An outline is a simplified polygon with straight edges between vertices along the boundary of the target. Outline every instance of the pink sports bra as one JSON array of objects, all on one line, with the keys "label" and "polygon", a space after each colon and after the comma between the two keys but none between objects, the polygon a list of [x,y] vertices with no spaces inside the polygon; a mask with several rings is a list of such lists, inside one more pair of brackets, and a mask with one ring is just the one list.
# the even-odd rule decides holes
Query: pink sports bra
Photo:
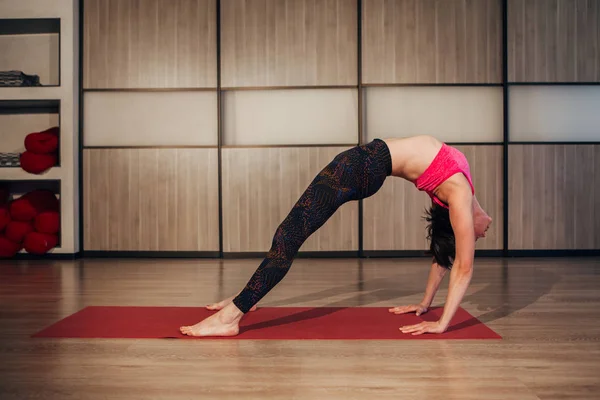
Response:
[{"label": "pink sports bra", "polygon": [[449,207],[433,194],[433,191],[446,180],[453,175],[457,173],[463,173],[469,182],[473,195],[475,192],[469,166],[467,159],[460,151],[444,143],[442,147],[432,162],[419,178],[414,182],[418,190],[426,192],[434,202],[447,209]]}]

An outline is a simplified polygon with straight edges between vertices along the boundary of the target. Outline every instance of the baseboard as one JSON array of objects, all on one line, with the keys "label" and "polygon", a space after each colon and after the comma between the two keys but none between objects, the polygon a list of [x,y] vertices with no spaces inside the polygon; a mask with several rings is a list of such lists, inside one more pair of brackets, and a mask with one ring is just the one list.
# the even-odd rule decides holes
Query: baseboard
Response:
[{"label": "baseboard", "polygon": [[499,249],[495,250],[496,249],[482,249],[480,250],[476,250],[475,252],[475,256],[484,258],[489,257],[494,258],[501,257],[505,256],[503,250]]},{"label": "baseboard", "polygon": [[[303,252],[299,252],[296,258],[359,258],[359,251],[305,251]],[[223,254],[223,258],[228,259],[260,258],[264,258],[268,252],[227,252]]]},{"label": "baseboard", "polygon": [[221,254],[217,251],[83,251],[83,258],[219,258]]},{"label": "baseboard", "polygon": [[426,252],[426,250],[363,250],[363,257],[368,258],[413,258],[430,257]]},{"label": "baseboard", "polygon": [[588,249],[582,250],[562,249],[560,250],[509,250],[507,256],[510,257],[596,257],[600,256],[600,249]]},{"label": "baseboard", "polygon": [[[198,258],[252,259],[265,257],[266,252],[226,252],[221,255],[218,251],[84,251],[75,253],[50,253],[43,255],[37,255],[26,253],[19,253],[14,258],[0,260],[0,261],[23,260],[73,260],[83,258],[163,258],[167,259]],[[298,253],[297,258],[420,258],[427,258],[432,257],[424,250],[394,250],[372,251],[363,251],[361,256],[358,251],[307,251]],[[506,254],[501,250],[476,250],[476,257],[509,257],[513,258],[522,257],[600,257],[600,249],[593,249],[577,250],[563,249],[561,250],[509,250]]]},{"label": "baseboard", "polygon": [[21,260],[73,260],[81,258],[81,252],[73,253],[49,253],[42,255],[31,254],[25,252],[23,253],[19,253],[13,257],[8,259],[0,259],[0,262],[4,261]]},{"label": "baseboard", "polygon": [[[86,251],[74,254],[49,254],[42,256],[23,254],[17,255],[23,259],[72,259],[84,257],[89,258],[220,258],[229,259],[264,258],[267,252],[226,252],[221,255],[218,251]],[[297,258],[411,258],[431,257],[426,250],[385,250],[381,251],[363,251],[361,256],[358,251],[302,251],[298,253]],[[577,257],[600,256],[600,249],[592,249],[590,250],[510,250],[505,254],[509,257]],[[502,250],[476,250],[475,257],[501,257],[506,256]]]},{"label": "baseboard", "polygon": [[[378,250],[374,251],[368,250],[370,251],[363,251],[363,256],[367,258],[416,258],[425,257],[429,258],[431,257],[426,250]],[[476,250],[475,255],[477,257],[503,257],[503,250]]]},{"label": "baseboard", "polygon": [[[84,251],[83,258],[221,258],[221,254],[217,251],[199,251],[201,252],[189,251]],[[300,252],[296,258],[354,258],[358,257],[358,251],[310,251],[308,252]],[[264,258],[267,252],[227,252],[222,254],[222,258],[227,259]]]},{"label": "baseboard", "polygon": [[[562,249],[560,250],[509,250],[505,253],[507,257],[596,257],[600,256],[600,249],[590,249],[580,250]],[[417,250],[384,250],[382,251],[363,251],[363,256],[367,258],[407,258],[430,257],[425,250],[421,251]],[[500,258],[505,256],[504,250],[490,250],[475,250],[475,257],[485,257]]]}]

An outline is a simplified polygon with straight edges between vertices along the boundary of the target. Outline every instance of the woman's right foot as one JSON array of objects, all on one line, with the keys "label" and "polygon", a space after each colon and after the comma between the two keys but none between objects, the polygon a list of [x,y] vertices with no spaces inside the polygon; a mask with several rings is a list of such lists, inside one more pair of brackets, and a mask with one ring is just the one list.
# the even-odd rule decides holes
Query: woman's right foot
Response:
[{"label": "woman's right foot", "polygon": [[185,335],[197,337],[214,336],[236,336],[239,332],[239,323],[244,314],[232,303],[230,304],[218,312],[199,322],[194,325],[188,326],[180,326],[180,332]]},{"label": "woman's right foot", "polygon": [[[206,308],[209,310],[217,311],[221,310],[225,307],[232,302],[235,297],[236,296],[233,296],[219,302],[207,305]],[[249,312],[256,311],[256,305],[249,310],[251,311]]]}]

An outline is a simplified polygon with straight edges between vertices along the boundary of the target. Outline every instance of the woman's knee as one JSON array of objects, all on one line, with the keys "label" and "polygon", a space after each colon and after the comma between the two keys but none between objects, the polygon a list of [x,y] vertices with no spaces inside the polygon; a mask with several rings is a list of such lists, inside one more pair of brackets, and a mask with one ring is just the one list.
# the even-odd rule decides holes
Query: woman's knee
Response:
[{"label": "woman's knee", "polygon": [[285,226],[280,225],[275,232],[272,241],[271,249],[269,253],[271,258],[277,258],[286,259],[292,257],[297,251],[298,246],[296,242],[299,241],[295,238],[301,233],[297,232],[292,232],[284,227]]}]

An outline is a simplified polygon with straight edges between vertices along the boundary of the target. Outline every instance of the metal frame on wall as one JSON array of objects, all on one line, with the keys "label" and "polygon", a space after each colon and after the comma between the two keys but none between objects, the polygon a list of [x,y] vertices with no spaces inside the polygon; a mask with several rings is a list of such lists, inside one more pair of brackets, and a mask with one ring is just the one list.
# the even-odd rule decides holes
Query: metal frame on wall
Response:
[{"label": "metal frame on wall", "polygon": [[[503,81],[499,83],[470,82],[456,83],[378,83],[366,84],[359,80],[359,86],[362,92],[362,88],[377,88],[382,87],[386,88],[399,87],[458,87],[462,88],[471,87],[502,87],[506,92],[506,82],[505,77],[507,69],[507,64],[506,57],[503,57],[502,66]],[[369,258],[383,258],[390,257],[397,258],[401,257],[406,258],[429,256],[428,250],[370,250],[366,251],[361,248],[360,253],[362,257]],[[476,146],[503,146],[505,152],[507,151],[508,125],[504,123],[503,141],[499,142],[455,142],[447,141],[447,145]],[[477,257],[498,257],[510,255],[506,252],[507,240],[503,240],[503,249],[476,249],[475,253]],[[506,19],[507,0],[502,0],[503,13],[503,36],[506,34],[507,17]],[[503,211],[503,220],[506,225],[508,210],[506,206],[508,195],[506,189],[503,194],[503,203],[506,207]],[[503,37],[502,49],[504,55],[507,55],[507,42]],[[508,109],[505,104],[503,107],[503,120],[506,121]],[[503,169],[507,168],[506,157],[503,157]],[[359,5],[362,9],[362,0],[358,0]],[[503,234],[507,235],[507,229],[503,229]],[[361,106],[358,112],[362,114],[363,110]],[[362,63],[362,56],[358,63]],[[503,185],[508,186],[507,181]],[[361,37],[358,42],[362,42]],[[361,213],[360,221],[363,217]]]},{"label": "metal frame on wall", "polygon": [[[446,87],[450,86],[461,87],[484,86],[503,87],[503,142],[471,142],[449,143],[463,145],[488,145],[503,146],[503,194],[503,240],[502,249],[494,250],[476,250],[478,257],[543,256],[600,255],[600,249],[590,250],[512,250],[508,249],[509,207],[508,157],[510,144],[522,144],[527,142],[511,142],[509,128],[509,90],[511,85],[599,85],[600,82],[588,83],[510,83],[508,77],[508,0],[502,0],[502,83],[402,84],[362,84],[362,16],[363,0],[357,0],[357,85],[284,87],[280,86],[266,87],[221,87],[221,7],[220,0],[216,0],[216,14],[217,104],[218,193],[219,221],[219,251],[90,251],[84,249],[84,233],[83,152],[87,147],[83,145],[83,105],[85,91],[157,91],[216,90],[212,88],[186,89],[83,89],[83,72],[84,46],[83,42],[84,22],[84,0],[79,0],[80,9],[79,40],[79,210],[79,227],[80,253],[76,256],[95,257],[153,257],[176,258],[232,258],[263,257],[265,252],[224,252],[223,237],[222,149],[240,147],[223,145],[223,112],[222,108],[223,92],[234,90],[259,90],[327,88],[351,88],[358,90],[358,130],[357,145],[364,144],[364,123],[363,119],[364,105],[364,88],[373,87],[430,86]],[[365,251],[363,245],[363,220],[364,212],[362,199],[358,201],[358,251],[308,251],[298,253],[298,258],[311,257],[327,258],[332,257],[417,257],[426,256],[426,250]],[[583,144],[579,142],[532,142],[532,144]],[[289,147],[324,147],[327,145],[290,145]],[[287,147],[275,145],[271,146],[240,146],[243,147]],[[216,146],[193,146],[214,148]],[[148,146],[147,148],[157,148],[157,146]],[[591,142],[588,144],[596,144],[600,142]]]},{"label": "metal frame on wall", "polygon": [[[357,89],[357,106],[358,136],[357,141],[359,146],[364,144],[364,138],[363,131],[364,127],[363,122],[363,116],[364,112],[363,99],[364,94],[363,90],[362,75],[362,0],[356,0],[357,6],[357,27],[356,31],[357,35],[357,80],[358,84]],[[364,202],[362,198],[358,202],[358,257],[364,257],[364,246],[363,242],[364,236]]]},{"label": "metal frame on wall", "polygon": [[219,257],[223,257],[223,199],[222,176],[222,152],[223,142],[222,138],[223,134],[222,127],[223,127],[222,118],[222,99],[221,76],[221,4],[220,0],[215,0],[216,4],[216,53],[217,96],[217,141],[218,163],[218,222],[219,248],[218,253]]},{"label": "metal frame on wall", "polygon": [[78,223],[79,233],[78,237],[79,243],[79,249],[78,256],[84,254],[84,206],[83,189],[84,185],[83,178],[83,142],[84,132],[83,117],[84,113],[83,78],[84,43],[83,44],[84,30],[84,0],[79,0],[78,7],[79,5],[78,16],[79,20],[78,29],[78,111],[79,114],[78,119],[78,174],[77,178],[78,186],[78,200],[79,214]]},{"label": "metal frame on wall", "polygon": [[509,80],[508,55],[509,32],[508,21],[508,0],[502,0],[503,50],[503,101],[504,107],[503,129],[504,133],[503,180],[503,220],[504,226],[503,231],[503,247],[502,256],[507,257],[547,257],[600,256],[600,249],[509,249],[509,242],[509,157],[509,150],[511,145],[522,145],[526,144],[535,145],[600,145],[600,140],[596,141],[512,141],[510,134],[510,88],[514,86],[589,86],[600,85],[600,82],[567,82],[563,81],[553,82],[514,82]]},{"label": "metal frame on wall", "polygon": [[508,233],[509,229],[508,220],[509,214],[508,195],[509,191],[508,174],[508,162],[509,122],[508,81],[508,0],[502,0],[502,77],[503,99],[503,245],[502,252],[503,256],[508,256],[508,244],[509,240]]}]

